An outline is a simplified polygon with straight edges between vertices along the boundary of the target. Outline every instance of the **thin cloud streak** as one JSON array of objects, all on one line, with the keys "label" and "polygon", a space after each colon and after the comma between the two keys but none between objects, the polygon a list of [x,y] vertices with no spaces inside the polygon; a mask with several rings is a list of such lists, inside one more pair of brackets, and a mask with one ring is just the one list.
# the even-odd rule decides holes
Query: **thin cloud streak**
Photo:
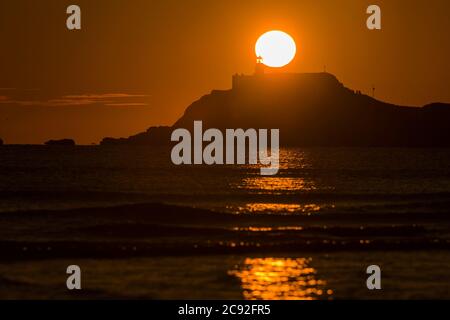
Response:
[{"label": "thin cloud streak", "polygon": [[148,95],[129,94],[119,93],[109,93],[105,94],[95,94],[75,95],[69,95],[63,96],[63,98],[72,99],[86,99],[95,100],[110,99],[131,98],[137,98],[148,97]]},{"label": "thin cloud streak", "polygon": [[104,105],[108,106],[147,106],[150,104],[144,103],[108,103]]},{"label": "thin cloud streak", "polygon": [[[148,104],[144,102],[136,101],[136,99],[149,97],[148,95],[138,94],[114,93],[108,93],[104,94],[93,94],[71,95],[65,95],[60,98],[45,100],[27,100],[13,99],[6,96],[0,96],[0,104],[13,104],[21,106],[49,106],[53,107],[64,106],[79,106],[94,105],[117,106],[147,106]],[[134,100],[128,102],[127,99]]]}]

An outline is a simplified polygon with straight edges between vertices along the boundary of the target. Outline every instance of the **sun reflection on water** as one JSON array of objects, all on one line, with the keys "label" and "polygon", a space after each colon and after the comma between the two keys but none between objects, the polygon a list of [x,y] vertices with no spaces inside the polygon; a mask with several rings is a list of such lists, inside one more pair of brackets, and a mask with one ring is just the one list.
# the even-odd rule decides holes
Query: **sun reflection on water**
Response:
[{"label": "sun reflection on water", "polygon": [[302,178],[282,177],[263,177],[259,176],[255,177],[244,178],[236,188],[243,189],[254,191],[267,192],[274,193],[290,191],[311,191],[316,190],[316,186],[312,180],[307,180]]},{"label": "sun reflection on water", "polygon": [[237,277],[241,280],[244,298],[250,300],[309,300],[326,299],[332,297],[333,291],[325,288],[326,284],[324,280],[317,279],[317,273],[315,269],[310,266],[312,259],[308,258],[246,258],[242,265],[236,267],[236,269],[229,271],[229,274]]},{"label": "sun reflection on water", "polygon": [[317,204],[297,204],[275,203],[248,203],[247,205],[241,206],[237,208],[237,213],[260,213],[283,214],[289,214],[294,213],[309,214],[318,212],[323,208]]},{"label": "sun reflection on water", "polygon": [[281,227],[236,227],[231,230],[237,231],[256,232],[263,232],[282,231],[302,231],[304,227],[298,226],[285,226]]}]

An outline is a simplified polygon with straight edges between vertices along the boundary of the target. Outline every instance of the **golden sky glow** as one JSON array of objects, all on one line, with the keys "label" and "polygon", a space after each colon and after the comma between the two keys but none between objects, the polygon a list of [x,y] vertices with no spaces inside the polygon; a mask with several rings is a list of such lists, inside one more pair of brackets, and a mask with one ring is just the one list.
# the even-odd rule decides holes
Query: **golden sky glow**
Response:
[{"label": "golden sky glow", "polygon": [[[375,85],[377,99],[398,104],[420,106],[432,102],[449,102],[450,44],[448,40],[450,2],[446,0],[377,0],[382,10],[382,31],[369,31],[366,26],[368,1],[364,0],[269,0],[262,2],[258,0],[187,0],[136,0],[132,3],[116,0],[77,0],[82,12],[82,31],[69,32],[65,25],[67,1],[47,1],[19,0],[0,2],[0,36],[2,40],[0,55],[0,129],[0,136],[8,143],[40,143],[50,138],[74,137],[80,143],[97,142],[105,136],[126,136],[146,130],[149,126],[172,124],[193,101],[215,89],[230,89],[232,75],[236,73],[253,73],[255,61],[255,43],[260,36],[269,30],[283,30],[297,41],[298,55],[293,61],[278,71],[295,72],[321,72],[325,69],[349,87],[370,94]],[[75,95],[99,95],[109,97],[94,104],[85,104],[63,97]],[[130,95],[134,98],[116,98]]]}]

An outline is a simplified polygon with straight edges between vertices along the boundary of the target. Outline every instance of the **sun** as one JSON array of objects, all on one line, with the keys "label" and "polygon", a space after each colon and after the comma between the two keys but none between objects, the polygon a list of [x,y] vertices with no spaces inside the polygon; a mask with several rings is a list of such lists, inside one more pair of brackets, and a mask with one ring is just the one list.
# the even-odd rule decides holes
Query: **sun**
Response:
[{"label": "sun", "polygon": [[297,50],[295,41],[290,35],[282,31],[275,30],[267,32],[260,36],[256,43],[255,47],[255,51],[257,56],[262,58],[262,63],[267,66],[271,67],[278,68],[285,66],[291,62],[294,58]]}]

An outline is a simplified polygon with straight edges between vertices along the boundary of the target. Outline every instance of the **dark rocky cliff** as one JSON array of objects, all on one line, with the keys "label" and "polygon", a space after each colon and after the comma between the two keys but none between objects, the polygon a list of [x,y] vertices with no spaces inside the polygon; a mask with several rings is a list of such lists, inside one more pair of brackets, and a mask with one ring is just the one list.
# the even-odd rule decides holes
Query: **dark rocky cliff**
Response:
[{"label": "dark rocky cliff", "polygon": [[293,146],[378,146],[435,147],[450,146],[450,105],[441,103],[430,104],[421,108],[395,105],[379,101],[373,98],[347,88],[332,75],[327,73],[312,73],[310,74],[270,74],[254,76],[234,76],[233,81],[233,89],[225,91],[216,91],[204,96],[187,108],[184,115],[171,127],[150,128],[147,132],[125,139],[105,139],[102,144],[139,144],[160,145],[169,143],[171,131],[175,128],[192,129],[194,120],[203,120],[203,128],[255,128],[280,129],[281,144]]}]

